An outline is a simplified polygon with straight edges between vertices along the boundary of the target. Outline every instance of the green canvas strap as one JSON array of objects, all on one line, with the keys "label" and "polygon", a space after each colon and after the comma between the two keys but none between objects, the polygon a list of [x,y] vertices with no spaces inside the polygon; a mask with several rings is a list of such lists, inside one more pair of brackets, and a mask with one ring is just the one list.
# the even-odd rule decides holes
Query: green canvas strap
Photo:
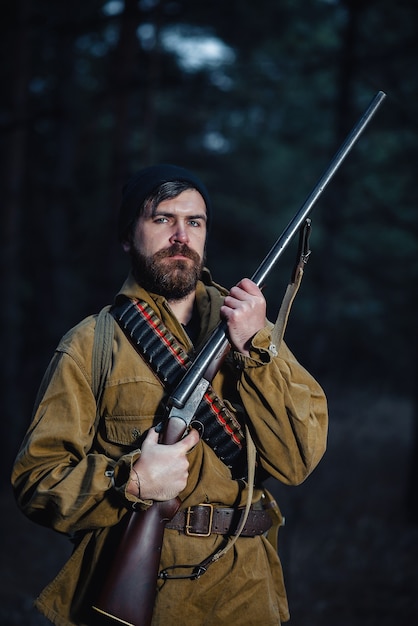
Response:
[{"label": "green canvas strap", "polygon": [[101,310],[97,316],[94,336],[92,354],[91,387],[96,400],[97,411],[96,416],[95,427],[96,431],[100,417],[99,407],[105,384],[107,378],[111,367],[114,332],[114,318],[109,314],[110,304]]}]

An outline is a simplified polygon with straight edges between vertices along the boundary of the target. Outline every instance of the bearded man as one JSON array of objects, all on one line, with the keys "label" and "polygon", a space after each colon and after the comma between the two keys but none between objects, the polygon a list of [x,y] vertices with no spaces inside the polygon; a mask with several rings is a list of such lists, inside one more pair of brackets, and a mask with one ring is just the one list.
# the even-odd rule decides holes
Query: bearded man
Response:
[{"label": "bearded man", "polygon": [[[327,406],[324,392],[310,374],[299,364],[284,342],[275,347],[271,338],[272,324],[266,320],[266,302],[259,288],[246,277],[229,291],[215,284],[204,265],[206,240],[212,209],[206,186],[190,171],[174,165],[155,165],[140,171],[125,185],[119,216],[119,238],[131,261],[131,271],[111,310],[114,332],[111,344],[111,361],[100,394],[94,394],[94,344],[99,316],[93,315],[79,324],[62,338],[40,387],[32,422],[15,462],[12,480],[18,503],[25,514],[34,521],[74,538],[76,546],[69,561],[36,601],[37,608],[56,626],[106,624],[108,620],[91,608],[104,575],[103,555],[112,551],[112,535],[129,512],[180,496],[182,507],[166,527],[161,554],[160,575],[152,619],[153,626],[178,623],[183,625],[274,626],[290,619],[279,556],[267,537],[264,480],[270,476],[292,486],[301,482],[311,473],[325,452],[327,432]],[[222,318],[226,321],[230,352],[212,381],[213,405],[197,418],[182,440],[170,445],[159,444],[159,426],[166,417],[165,408],[173,363],[162,343],[149,338],[155,328],[180,358],[192,359]],[[197,579],[189,573],[235,534],[249,493],[252,499],[251,528],[245,524],[232,547]],[[249,485],[245,432],[250,433],[257,450],[257,469],[254,484]],[[194,525],[202,512],[211,511],[204,531]],[[174,573],[186,564],[181,576]]]}]

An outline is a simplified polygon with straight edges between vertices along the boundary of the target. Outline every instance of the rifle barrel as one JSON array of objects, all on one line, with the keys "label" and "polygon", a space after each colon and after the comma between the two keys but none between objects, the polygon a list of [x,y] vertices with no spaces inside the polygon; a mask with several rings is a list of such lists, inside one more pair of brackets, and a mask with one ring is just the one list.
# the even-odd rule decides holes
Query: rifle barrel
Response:
[{"label": "rifle barrel", "polygon": [[[374,97],[360,119],[352,129],[339,149],[334,156],[326,170],[299,210],[282,233],[270,251],[252,276],[252,280],[260,287],[294,236],[298,231],[311,211],[314,205],[337,171],[369,123],[386,96],[383,91],[379,91]],[[204,375],[211,361],[216,358],[220,358],[228,344],[226,323],[221,321],[199,353],[168,400],[168,405],[183,408],[196,385]]]},{"label": "rifle barrel", "polygon": [[259,287],[264,283],[267,276],[293,237],[302,225],[320,196],[331,180],[374,115],[386,96],[385,92],[379,91],[372,100],[364,114],[350,132],[330,163],[328,167],[298,212],[293,218],[283,232],[254,274],[252,279]]}]

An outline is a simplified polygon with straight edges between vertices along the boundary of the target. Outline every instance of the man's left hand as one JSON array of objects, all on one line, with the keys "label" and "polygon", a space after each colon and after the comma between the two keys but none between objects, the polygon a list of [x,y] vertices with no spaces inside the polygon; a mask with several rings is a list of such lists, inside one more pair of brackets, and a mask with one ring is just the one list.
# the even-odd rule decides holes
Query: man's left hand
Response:
[{"label": "man's left hand", "polygon": [[226,320],[228,328],[229,338],[234,348],[235,349],[248,357],[251,340],[256,333],[265,326],[266,320],[266,301],[260,289],[254,282],[247,278],[243,278],[235,287],[231,288],[229,295],[224,299],[224,304],[221,308],[221,316]]}]

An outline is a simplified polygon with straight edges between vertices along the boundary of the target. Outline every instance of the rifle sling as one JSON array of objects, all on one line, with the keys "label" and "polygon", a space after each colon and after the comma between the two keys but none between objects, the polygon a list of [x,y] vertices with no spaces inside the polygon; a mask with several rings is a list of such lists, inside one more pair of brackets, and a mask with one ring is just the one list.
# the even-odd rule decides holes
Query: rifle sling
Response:
[{"label": "rifle sling", "polygon": [[[132,299],[120,295],[117,301],[110,311],[130,342],[151,369],[169,394],[175,389],[187,368],[192,365],[191,359],[148,304],[142,300]],[[245,437],[235,416],[209,386],[197,410],[192,423],[199,431],[203,440],[212,448],[215,453],[230,469],[235,478],[246,478],[246,462]]]},{"label": "rifle sling", "polygon": [[274,347],[275,345],[277,352],[283,339],[292,305],[300,286],[303,276],[305,267],[309,259],[311,252],[309,246],[309,242],[311,230],[311,220],[307,218],[300,229],[298,247],[295,265],[292,272],[291,280],[285,292],[274,327],[272,331],[271,342]]}]

